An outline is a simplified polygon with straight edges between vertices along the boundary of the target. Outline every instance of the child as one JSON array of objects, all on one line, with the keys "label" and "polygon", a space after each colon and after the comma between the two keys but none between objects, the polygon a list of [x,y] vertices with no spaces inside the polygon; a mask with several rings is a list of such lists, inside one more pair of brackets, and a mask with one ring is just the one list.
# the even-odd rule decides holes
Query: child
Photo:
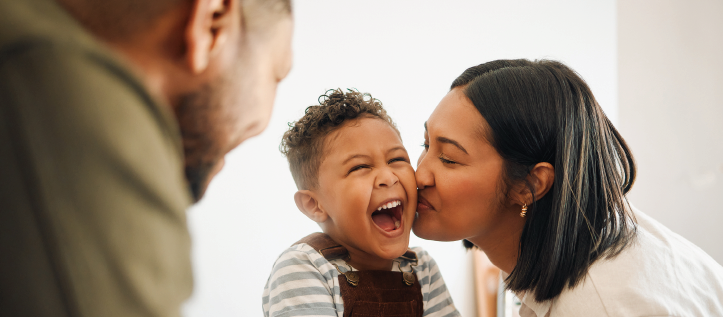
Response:
[{"label": "child", "polygon": [[336,89],[323,96],[320,105],[307,108],[306,114],[285,133],[281,147],[289,162],[291,172],[299,190],[293,196],[300,211],[319,224],[323,232],[307,236],[282,253],[275,263],[264,290],[263,305],[264,316],[460,316],[455,308],[434,260],[421,248],[408,249],[410,230],[416,213],[417,193],[414,172],[398,131],[379,101],[369,95],[350,90],[346,93]]}]

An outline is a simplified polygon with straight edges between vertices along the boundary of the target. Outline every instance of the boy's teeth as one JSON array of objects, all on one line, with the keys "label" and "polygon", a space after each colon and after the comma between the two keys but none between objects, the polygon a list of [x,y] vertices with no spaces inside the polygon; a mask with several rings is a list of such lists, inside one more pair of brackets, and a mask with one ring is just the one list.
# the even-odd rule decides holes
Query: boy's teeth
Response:
[{"label": "boy's teeth", "polygon": [[399,228],[401,223],[399,220],[395,220],[394,224],[395,226],[395,230]]},{"label": "boy's teeth", "polygon": [[379,211],[383,209],[387,209],[395,207],[401,205],[401,202],[399,201],[394,201],[383,205],[377,208],[377,211]]}]

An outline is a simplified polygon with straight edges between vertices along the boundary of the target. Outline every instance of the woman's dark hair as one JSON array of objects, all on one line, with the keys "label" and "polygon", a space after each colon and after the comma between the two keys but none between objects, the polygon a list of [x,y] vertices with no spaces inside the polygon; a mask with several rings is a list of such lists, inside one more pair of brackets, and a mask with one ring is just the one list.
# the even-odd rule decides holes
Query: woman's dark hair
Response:
[{"label": "woman's dark hair", "polygon": [[487,122],[487,138],[504,160],[503,195],[507,195],[512,185],[524,182],[534,195],[531,185],[524,180],[536,163],[547,162],[554,167],[555,175],[552,187],[544,197],[533,197],[533,202],[529,208],[521,238],[516,266],[506,280],[506,287],[513,291],[532,291],[537,301],[552,299],[561,293],[565,287],[573,287],[583,280],[590,266],[598,259],[618,255],[636,236],[636,225],[625,196],[633,185],[636,171],[632,155],[624,140],[606,116],[583,79],[571,69],[557,61],[499,60],[469,68],[453,82],[451,89],[459,87],[471,101]]}]

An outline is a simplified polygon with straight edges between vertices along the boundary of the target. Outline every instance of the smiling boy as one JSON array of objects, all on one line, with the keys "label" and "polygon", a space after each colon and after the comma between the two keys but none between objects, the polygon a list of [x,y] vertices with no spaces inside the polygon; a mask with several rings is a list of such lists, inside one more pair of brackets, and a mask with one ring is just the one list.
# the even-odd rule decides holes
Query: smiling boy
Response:
[{"label": "smiling boy", "polygon": [[283,252],[274,265],[263,295],[264,316],[348,316],[357,315],[380,316],[460,316],[455,308],[434,260],[421,248],[408,249],[410,232],[417,206],[417,191],[414,172],[398,131],[379,101],[356,91],[333,90],[324,95],[320,105],[307,108],[306,114],[285,133],[281,147],[289,162],[291,172],[298,188],[294,198],[300,211],[319,224],[323,232],[310,235]]}]

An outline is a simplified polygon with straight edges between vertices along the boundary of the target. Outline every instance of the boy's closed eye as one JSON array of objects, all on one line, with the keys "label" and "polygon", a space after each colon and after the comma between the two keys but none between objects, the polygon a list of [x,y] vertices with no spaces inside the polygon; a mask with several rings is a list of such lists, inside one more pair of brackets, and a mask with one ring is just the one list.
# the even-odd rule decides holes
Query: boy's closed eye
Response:
[{"label": "boy's closed eye", "polygon": [[[353,172],[361,170],[366,168],[370,168],[373,166],[366,164],[359,164],[361,165],[356,165],[351,168],[347,173],[347,175],[352,173]],[[408,159],[404,157],[397,157],[388,161],[388,165],[396,162],[402,162],[409,163]]]},{"label": "boy's closed eye", "polygon": [[391,164],[395,162],[405,162],[409,163],[410,162],[408,158],[404,157],[397,157],[388,161],[388,164]]},{"label": "boy's closed eye", "polygon": [[353,172],[361,170],[367,168],[371,168],[371,166],[366,164],[360,164],[362,165],[357,165],[351,168],[347,173],[347,175],[351,174]]},{"label": "boy's closed eye", "polygon": [[[368,164],[360,164],[354,166],[348,170],[347,175],[348,175],[354,172],[369,168],[372,168],[372,166]],[[405,157],[401,156],[389,160],[387,164],[392,164],[397,162],[401,162],[410,163],[409,159]]]}]

